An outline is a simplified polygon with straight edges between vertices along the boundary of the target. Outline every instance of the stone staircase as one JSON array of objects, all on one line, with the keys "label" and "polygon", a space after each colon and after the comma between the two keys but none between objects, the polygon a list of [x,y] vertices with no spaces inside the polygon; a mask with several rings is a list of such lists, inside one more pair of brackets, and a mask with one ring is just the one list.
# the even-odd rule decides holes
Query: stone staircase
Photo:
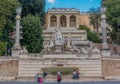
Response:
[{"label": "stone staircase", "polygon": [[[77,60],[72,61],[74,60],[67,60],[67,64],[62,67],[72,67],[79,68],[79,71],[81,78],[94,78],[98,77],[98,78],[100,77],[101,79],[102,75],[102,70],[101,63],[101,59],[83,59],[79,60],[75,59]],[[38,73],[42,73],[42,68],[49,67],[55,67],[52,62],[53,61],[48,60],[50,61],[43,61],[39,59],[21,59],[20,61],[19,59],[18,77],[21,78],[19,77],[23,78],[21,77],[28,78],[26,77],[31,78],[29,77],[34,78],[35,74]],[[71,78],[72,74],[72,72],[70,77],[66,77],[64,78],[69,78],[67,79]],[[49,80],[49,77],[48,78]]]},{"label": "stone staircase", "polygon": [[38,73],[42,73],[42,72],[41,68],[46,66],[44,65],[43,67],[43,62],[41,60],[37,59],[21,59],[23,60],[19,60],[18,74],[18,77],[33,77]]},{"label": "stone staircase", "polygon": [[95,77],[93,76],[99,76],[97,77],[102,76],[102,69],[101,64],[101,60],[89,59],[91,60],[80,60],[79,64],[78,64],[80,75],[82,76],[93,77],[91,76]]}]

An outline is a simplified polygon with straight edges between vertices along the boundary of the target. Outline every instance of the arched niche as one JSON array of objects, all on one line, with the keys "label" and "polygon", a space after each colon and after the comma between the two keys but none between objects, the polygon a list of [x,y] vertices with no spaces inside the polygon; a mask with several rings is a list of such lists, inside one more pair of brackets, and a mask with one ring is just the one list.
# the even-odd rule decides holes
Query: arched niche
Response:
[{"label": "arched niche", "polygon": [[70,18],[70,27],[76,27],[76,16],[75,15],[71,15]]},{"label": "arched niche", "polygon": [[67,16],[64,15],[60,16],[60,26],[62,27],[66,27],[67,25],[66,17]]},{"label": "arched niche", "polygon": [[54,15],[53,14],[50,18],[50,27],[57,27],[57,17]]}]

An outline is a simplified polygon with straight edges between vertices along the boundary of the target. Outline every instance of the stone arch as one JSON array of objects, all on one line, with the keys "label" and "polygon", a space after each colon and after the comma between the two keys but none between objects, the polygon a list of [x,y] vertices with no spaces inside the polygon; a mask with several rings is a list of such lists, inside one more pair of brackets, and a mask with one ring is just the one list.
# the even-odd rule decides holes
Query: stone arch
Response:
[{"label": "stone arch", "polygon": [[70,27],[76,27],[76,16],[75,15],[71,15],[70,18]]},{"label": "stone arch", "polygon": [[61,15],[63,16],[60,16],[60,26],[62,27],[66,27],[67,25],[67,19],[65,15]]},{"label": "stone arch", "polygon": [[53,27],[57,27],[57,17],[54,15],[53,14],[50,18],[50,26]]}]

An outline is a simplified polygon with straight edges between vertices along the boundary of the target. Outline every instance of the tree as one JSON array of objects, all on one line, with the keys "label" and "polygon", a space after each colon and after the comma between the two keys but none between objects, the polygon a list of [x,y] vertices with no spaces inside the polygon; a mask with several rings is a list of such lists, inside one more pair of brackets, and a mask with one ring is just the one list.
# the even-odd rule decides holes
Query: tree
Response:
[{"label": "tree", "polygon": [[99,7],[97,8],[91,8],[89,12],[90,12],[90,18],[89,16],[90,20],[90,24],[93,25],[94,29],[96,29],[98,33],[98,29],[100,25],[100,8]]},{"label": "tree", "polygon": [[1,42],[0,43],[0,56],[4,54],[2,53],[4,53],[6,48],[5,43]]},{"label": "tree", "polygon": [[41,24],[43,25],[45,21],[45,0],[19,0],[19,1],[22,5],[23,10],[22,13],[22,17],[27,16],[29,14],[34,15],[38,14],[40,16]]},{"label": "tree", "polygon": [[[102,5],[106,7],[107,9],[106,16],[107,14],[107,19],[108,23],[112,26],[113,29],[111,33],[111,37],[114,43],[119,44],[120,46],[120,0],[103,0],[102,3]],[[114,34],[114,38],[113,36]]]},{"label": "tree", "polygon": [[78,29],[79,30],[86,30],[87,34],[87,39],[95,43],[100,43],[100,39],[97,34],[96,34],[92,32],[91,31],[89,27],[88,29],[88,27],[84,25],[80,25]]},{"label": "tree", "polygon": [[[7,42],[8,45],[6,46],[10,48],[12,47],[11,42],[9,38],[10,31],[13,29],[14,19],[15,10],[16,8],[19,4],[17,0],[0,0],[0,39],[1,43],[0,46],[2,46]],[[3,51],[4,49],[1,51],[0,52],[5,52]]]},{"label": "tree", "polygon": [[[3,33],[2,32],[2,31],[6,24],[11,23],[11,19],[13,18],[13,14],[15,11],[16,6],[17,7],[19,3],[15,0],[0,0],[0,33]],[[0,35],[1,35],[2,34],[0,34]]]},{"label": "tree", "polygon": [[42,31],[40,19],[38,15],[32,16],[33,15],[29,15],[25,17],[24,16],[22,21],[23,31],[23,40],[21,40],[21,42],[23,46],[27,46],[28,51],[31,53],[38,53],[42,50],[43,46],[43,44]]}]

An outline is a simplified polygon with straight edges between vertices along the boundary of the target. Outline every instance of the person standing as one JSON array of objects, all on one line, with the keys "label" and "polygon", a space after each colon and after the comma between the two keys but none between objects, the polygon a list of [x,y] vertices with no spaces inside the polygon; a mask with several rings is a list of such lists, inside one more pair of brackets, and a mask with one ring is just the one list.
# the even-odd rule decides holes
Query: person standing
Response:
[{"label": "person standing", "polygon": [[41,84],[43,83],[43,78],[41,77],[38,78],[38,83]]},{"label": "person standing", "polygon": [[62,77],[60,76],[62,76],[59,70],[57,73],[57,80],[58,84],[60,84],[60,83],[62,79]]},{"label": "person standing", "polygon": [[73,79],[76,79],[76,71],[74,69],[73,74]]},{"label": "person standing", "polygon": [[38,72],[35,76],[35,78],[36,84],[40,83],[39,82],[38,83],[39,79],[40,76]]},{"label": "person standing", "polygon": [[77,79],[79,79],[79,71],[78,70],[76,71]]},{"label": "person standing", "polygon": [[44,79],[47,75],[47,72],[43,71],[43,77]]},{"label": "person standing", "polygon": [[58,84],[60,84],[61,80],[61,76],[59,75],[57,75],[57,80]]}]

